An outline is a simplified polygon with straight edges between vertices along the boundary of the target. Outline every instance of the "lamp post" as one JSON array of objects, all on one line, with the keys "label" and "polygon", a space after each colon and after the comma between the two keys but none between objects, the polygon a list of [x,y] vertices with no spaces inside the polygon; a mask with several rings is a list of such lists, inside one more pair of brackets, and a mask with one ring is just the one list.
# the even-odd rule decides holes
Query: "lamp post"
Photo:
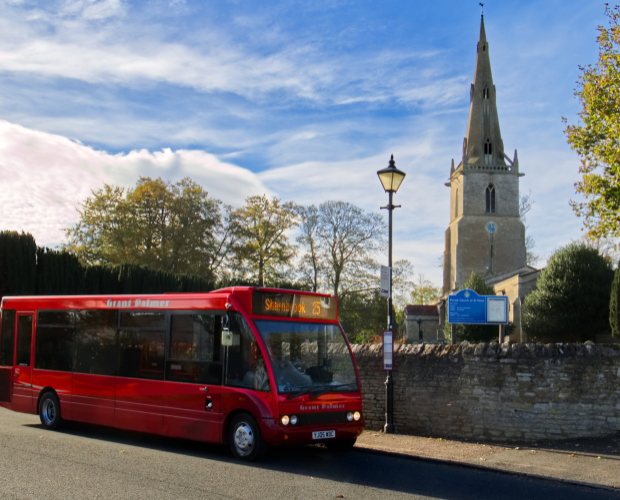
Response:
[{"label": "lamp post", "polygon": [[[388,304],[387,327],[389,331],[393,331],[392,285],[392,212],[394,208],[401,207],[393,205],[393,195],[399,188],[406,174],[396,168],[393,154],[387,167],[376,172],[385,191],[389,196],[388,206],[379,208],[388,210],[389,218],[388,262],[389,272],[389,289]],[[395,433],[395,427],[393,421],[393,387],[392,370],[388,370],[385,383],[386,387],[386,422],[384,428],[384,433]]]}]

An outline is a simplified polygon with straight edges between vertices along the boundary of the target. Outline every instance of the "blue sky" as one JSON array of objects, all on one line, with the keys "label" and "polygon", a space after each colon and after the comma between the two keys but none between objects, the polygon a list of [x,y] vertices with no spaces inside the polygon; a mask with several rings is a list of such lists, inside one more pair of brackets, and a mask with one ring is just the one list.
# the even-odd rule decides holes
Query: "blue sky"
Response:
[{"label": "blue sky", "polygon": [[[447,178],[452,157],[458,163],[466,124],[480,18],[478,1],[356,1],[148,0],[0,0],[0,228],[31,232],[42,246],[64,242],[63,228],[77,222],[76,206],[105,182],[133,186],[140,174],[175,181],[189,175],[213,196],[237,206],[249,195],[264,193],[307,204],[336,199],[353,202],[367,211],[376,211],[387,202],[375,172],[386,166],[391,153],[407,176],[396,197],[394,259],[408,258],[416,270],[439,285],[441,280],[440,258],[449,217]],[[519,152],[522,194],[530,191],[534,204],[528,218],[528,232],[536,239],[536,251],[546,257],[561,245],[580,237],[581,221],[574,216],[567,202],[575,197],[573,184],[578,180],[578,159],[566,144],[561,117],[575,124],[579,107],[573,94],[580,66],[597,61],[596,26],[606,23],[603,1],[551,0],[508,2],[485,1],[485,19],[503,138],[507,153]]]}]

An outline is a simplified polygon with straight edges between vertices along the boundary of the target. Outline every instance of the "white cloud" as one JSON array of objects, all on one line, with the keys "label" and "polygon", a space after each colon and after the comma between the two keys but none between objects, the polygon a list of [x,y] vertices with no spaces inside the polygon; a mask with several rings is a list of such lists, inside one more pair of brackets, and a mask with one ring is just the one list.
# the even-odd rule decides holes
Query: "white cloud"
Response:
[{"label": "white cloud", "polygon": [[88,19],[103,19],[108,17],[122,15],[124,12],[124,8],[120,0],[103,0],[99,1],[91,1],[89,5],[83,10],[83,16]]},{"label": "white cloud", "polygon": [[89,20],[96,20],[103,19],[124,14],[125,10],[125,6],[123,0],[65,0],[60,9],[60,14],[65,16],[68,15],[77,15]]},{"label": "white cloud", "polygon": [[[384,103],[392,100],[409,105],[443,105],[453,103],[458,98],[462,80],[447,75],[441,51],[372,50],[366,53],[331,52],[327,58],[323,50],[309,41],[282,35],[271,41],[269,50],[260,50],[250,43],[241,43],[220,27],[208,23],[199,40],[165,39],[165,30],[158,30],[146,25],[134,24],[129,16],[122,16],[126,9],[120,0],[72,0],[64,3],[59,12],[37,8],[26,11],[7,12],[0,20],[0,29],[5,35],[0,40],[0,70],[15,73],[30,73],[50,78],[70,78],[94,84],[116,84],[135,87],[156,83],[162,83],[191,88],[200,92],[233,93],[253,101],[265,102],[274,93],[281,103],[296,99],[327,104]],[[114,18],[114,22],[93,23],[93,21]]]},{"label": "white cloud", "polygon": [[0,229],[31,232],[40,246],[58,244],[65,240],[62,230],[78,221],[77,206],[106,182],[129,187],[134,185],[139,176],[161,177],[166,180],[177,181],[187,175],[203,186],[211,196],[233,205],[241,205],[246,197],[255,194],[271,193],[250,171],[219,160],[213,155],[200,151],[179,150],[174,152],[169,149],[153,152],[144,150],[114,155],[88,147],[60,136],[32,130],[0,120],[0,178],[2,182],[0,193],[1,218]]}]

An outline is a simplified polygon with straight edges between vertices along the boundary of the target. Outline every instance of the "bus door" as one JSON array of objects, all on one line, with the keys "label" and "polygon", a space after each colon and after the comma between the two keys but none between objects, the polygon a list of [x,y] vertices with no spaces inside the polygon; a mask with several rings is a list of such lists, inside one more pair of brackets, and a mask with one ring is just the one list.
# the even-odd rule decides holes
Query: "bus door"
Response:
[{"label": "bus door", "polygon": [[15,363],[13,376],[12,410],[20,412],[33,413],[32,384],[31,349],[32,344],[33,322],[33,313],[17,313],[17,336],[15,348]]},{"label": "bus door", "polygon": [[2,309],[2,323],[0,343],[0,406],[11,409],[11,396],[13,381],[13,377],[15,330],[16,317],[15,310],[7,309]]},{"label": "bus door", "polygon": [[249,325],[238,312],[229,313],[229,324],[230,336],[229,345],[223,347],[224,375],[223,385],[226,387],[222,397],[222,408],[225,415],[242,408],[257,418],[269,413],[268,405],[272,400],[270,393],[270,384],[265,362]]},{"label": "bus door", "polygon": [[212,442],[220,441],[222,420],[221,405],[222,364],[220,347],[222,315],[210,313],[187,313],[174,313],[170,315],[170,333],[168,340],[166,362],[166,380],[164,384],[163,407],[163,433],[168,436]]}]

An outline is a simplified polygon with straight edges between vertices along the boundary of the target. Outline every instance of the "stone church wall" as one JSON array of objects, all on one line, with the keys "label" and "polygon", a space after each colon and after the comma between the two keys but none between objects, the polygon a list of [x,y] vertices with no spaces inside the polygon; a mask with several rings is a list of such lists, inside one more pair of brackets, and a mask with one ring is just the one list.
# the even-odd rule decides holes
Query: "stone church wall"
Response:
[{"label": "stone church wall", "polygon": [[[487,441],[528,441],[611,435],[620,431],[620,345],[591,344],[510,344],[483,344],[446,346],[422,344],[395,346],[394,395],[394,421],[398,432],[437,437],[446,437]],[[363,388],[364,408],[368,429],[381,430],[385,422],[385,373],[382,369],[382,344],[352,346],[359,365]]]}]

